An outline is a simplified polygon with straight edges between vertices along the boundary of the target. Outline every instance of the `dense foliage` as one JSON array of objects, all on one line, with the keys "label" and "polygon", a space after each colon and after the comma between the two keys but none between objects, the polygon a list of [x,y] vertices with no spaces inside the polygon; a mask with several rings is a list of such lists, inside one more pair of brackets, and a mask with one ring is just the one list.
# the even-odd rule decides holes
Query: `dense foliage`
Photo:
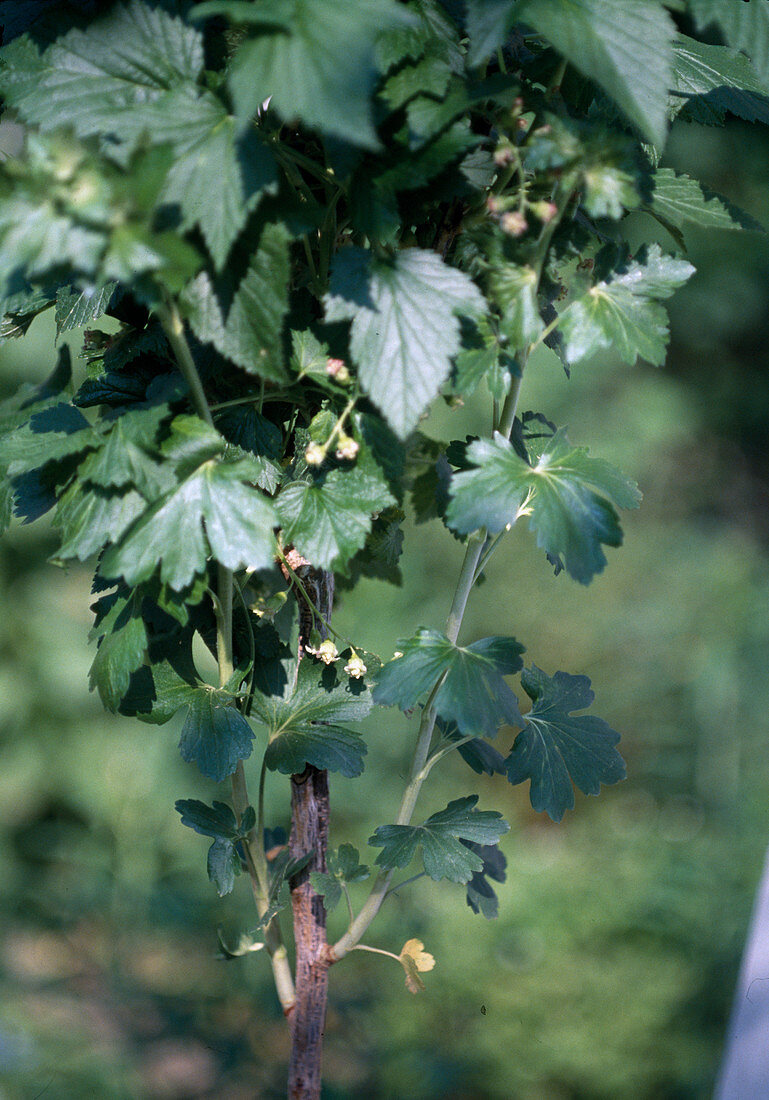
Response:
[{"label": "dense foliage", "polygon": [[[662,363],[668,338],[664,301],[694,273],[690,262],[651,241],[632,252],[622,233],[628,212],[650,214],[680,251],[685,227],[751,228],[751,219],[688,177],[658,166],[670,118],[719,123],[727,113],[766,122],[766,13],[755,0],[723,20],[714,5],[692,0],[684,29],[715,29],[729,44],[715,46],[678,32],[670,10],[655,0],[485,2],[278,0],[268,3],[207,3],[190,10],[135,2],[74,23],[71,9],[8,5],[0,85],[5,106],[27,129],[24,154],[3,164],[0,251],[3,337],[22,335],[42,309],[54,308],[59,334],[110,315],[120,329],[89,328],[77,373],[65,352],[47,384],[25,388],[2,409],[3,515],[32,520],[54,509],[59,561],[96,559],[93,684],[107,709],[162,724],[184,709],[180,754],[216,782],[233,776],[233,804],[180,800],[182,822],[211,839],[207,871],[221,895],[244,869],[253,877],[264,944],[280,967],[279,915],[302,871],[330,909],[370,873],[352,847],[291,858],[263,818],[265,772],[299,775],[308,766],[354,778],[363,771],[366,744],[354,728],[375,705],[396,706],[419,717],[413,766],[396,821],[375,828],[377,873],[367,900],[328,958],[334,962],[357,944],[389,891],[393,871],[418,859],[418,872],[465,885],[470,908],[492,917],[505,864],[497,845],[508,823],[465,793],[413,825],[416,800],[432,767],[456,748],[472,770],[530,783],[531,804],[557,821],[574,805],[573,785],[590,795],[625,775],[615,731],[587,711],[594,697],[587,677],[523,666],[521,642],[499,635],[457,644],[467,598],[502,538],[523,517],[554,568],[586,586],[623,539],[618,511],[640,503],[636,485],[538,412],[518,412],[518,395],[528,359],[544,343],[559,355],[567,372],[608,347],[628,362]],[[406,507],[421,521],[438,516],[467,550],[445,631],[421,628],[390,661],[338,636],[312,594],[316,573],[330,571],[342,589],[366,575],[398,583]],[[454,406],[481,388],[487,390],[492,434],[443,444],[420,431],[421,417],[437,397]],[[255,748],[254,728],[268,730],[256,807],[248,805],[243,765]],[[414,992],[433,960],[410,938],[398,957]],[[219,683],[207,683],[192,654],[196,635],[218,657]],[[296,651],[293,595],[313,620],[305,657]],[[531,705],[524,715],[505,677],[518,673]],[[499,751],[491,743],[501,726],[519,730]]]}]

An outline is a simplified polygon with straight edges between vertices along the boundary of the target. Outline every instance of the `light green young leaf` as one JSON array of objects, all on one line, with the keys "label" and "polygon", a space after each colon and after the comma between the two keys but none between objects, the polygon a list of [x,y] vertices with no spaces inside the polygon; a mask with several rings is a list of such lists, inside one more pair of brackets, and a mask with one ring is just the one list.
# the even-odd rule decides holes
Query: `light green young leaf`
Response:
[{"label": "light green young leaf", "polygon": [[466,840],[482,844],[495,844],[511,827],[496,811],[479,811],[474,809],[479,797],[474,795],[452,801],[444,810],[432,815],[420,826],[388,825],[378,827],[368,843],[382,849],[375,862],[384,869],[404,868],[411,862],[417,850],[421,847],[425,870],[433,880],[447,879],[453,882],[466,883],[483,868],[483,859],[461,841]]},{"label": "light green young leaf", "polygon": [[522,686],[533,702],[522,731],[517,737],[506,763],[508,779],[513,784],[531,779],[530,796],[533,808],[539,812],[544,811],[556,822],[561,820],[565,811],[574,807],[573,783],[585,794],[598,796],[601,784],[613,784],[625,778],[625,764],[615,747],[621,736],[603,720],[590,715],[573,715],[573,711],[587,709],[595,699],[587,677],[558,672],[551,678],[534,665],[521,674]]},{"label": "light green young leaf", "polygon": [[667,95],[671,80],[672,45],[675,29],[672,19],[658,0],[571,0],[566,4],[559,0],[520,0],[512,9],[514,20],[528,24],[544,35],[560,54],[585,75],[600,85],[649,141],[660,146],[665,144]]},{"label": "light green young leaf", "polygon": [[501,724],[519,725],[520,721],[517,699],[503,678],[521,669],[523,647],[515,639],[493,636],[462,647],[455,645],[443,634],[434,630],[420,629],[412,638],[398,643],[403,654],[383,665],[377,673],[373,696],[374,702],[383,706],[396,705],[403,710],[410,709],[444,677],[434,700],[435,712],[447,723],[454,722],[462,734],[494,737]]},{"label": "light green young leaf", "polygon": [[632,366],[640,356],[657,367],[664,362],[669,335],[667,312],[657,302],[667,298],[693,274],[695,269],[688,262],[664,255],[656,244],[637,261],[633,261],[609,280],[599,282],[582,297],[570,304],[561,315],[559,328],[565,342],[565,359],[570,364],[577,363],[603,349],[613,349],[623,361]]},{"label": "light green young leaf", "polygon": [[94,287],[81,291],[74,291],[70,288],[60,288],[56,296],[55,316],[57,337],[64,332],[84,326],[101,316],[107,309],[115,291],[117,285],[113,282],[100,287]]},{"label": "light green young leaf", "polygon": [[262,232],[258,247],[251,259],[248,270],[239,286],[225,322],[216,290],[205,272],[198,276],[183,292],[182,301],[194,332],[201,341],[212,343],[221,353],[248,372],[273,381],[285,381],[287,377],[283,359],[282,328],[288,305],[289,259],[287,230],[279,223],[270,223]]},{"label": "light green young leaf", "polygon": [[728,45],[745,52],[751,59],[756,71],[769,90],[769,4],[764,0],[753,0],[749,2],[725,3],[721,0],[688,0],[688,10],[693,17],[698,30],[702,31],[715,23],[720,28]]},{"label": "light green young leaf", "polygon": [[265,695],[257,691],[254,696],[251,716],[268,728],[268,744],[265,759],[268,768],[287,774],[301,773],[308,763],[319,768],[338,772],[346,777],[355,777],[363,771],[363,757],[367,752],[362,736],[338,724],[363,720],[371,710],[371,696],[360,682],[338,684],[332,671],[306,657],[300,663],[295,687],[286,689],[283,695]]},{"label": "light green young leaf", "polygon": [[242,459],[230,464],[210,459],[183,479],[178,485],[143,513],[118,544],[108,548],[102,563],[102,574],[107,577],[122,577],[131,587],[151,577],[159,565],[161,580],[177,590],[188,585],[195,575],[203,572],[209,555],[231,570],[246,567],[259,569],[271,566],[274,554],[274,538],[272,530],[277,521],[270,500],[248,483],[254,480],[254,467],[250,460]]},{"label": "light green young leaf", "polygon": [[545,327],[541,318],[537,298],[538,275],[531,267],[500,263],[493,266],[490,274],[489,287],[491,296],[502,312],[501,329],[513,349],[520,349],[535,341]]},{"label": "light green young leaf", "polygon": [[204,66],[203,45],[199,31],[159,8],[134,0],[127,4],[117,4],[106,14],[92,20],[86,29],[73,29],[53,43],[40,55],[28,37],[15,39],[1,51],[5,64],[0,70],[0,90],[5,101],[25,121],[46,130],[69,127],[79,136],[109,134],[134,139],[142,129],[141,110],[181,83],[196,83]]},{"label": "light green young leaf", "polygon": [[344,570],[351,557],[363,546],[372,527],[372,514],[396,503],[379,467],[366,451],[361,450],[355,466],[349,469],[338,468],[309,481],[294,481],[282,487],[276,502],[286,543],[292,543],[301,554],[319,568]]},{"label": "light green young leaf", "polygon": [[451,357],[460,349],[460,326],[457,313],[476,318],[486,311],[481,293],[467,275],[447,265],[433,252],[417,249],[404,249],[391,259],[381,259],[359,248],[346,248],[338,254],[332,271],[331,291],[326,300],[326,319],[330,321],[352,320],[350,347],[362,386],[400,437],[407,435],[449,374]]},{"label": "light green young leaf", "polygon": [[550,438],[539,442],[539,451],[533,454],[533,464],[529,465],[499,433],[491,440],[477,440],[468,447],[467,458],[476,468],[456,473],[450,488],[452,499],[447,510],[447,524],[462,534],[484,527],[492,534],[515,522],[520,516],[529,515],[529,526],[537,535],[537,542],[580,583],[587,584],[607,564],[601,545],[618,546],[622,543],[622,532],[614,506],[628,508],[637,507],[641,499],[637,486],[604,460],[590,457],[587,448],[573,448],[563,430]]},{"label": "light green young leaf", "polygon": [[83,561],[100,552],[105,545],[116,542],[146,510],[146,500],[133,489],[116,491],[74,480],[59,498],[53,524],[60,529],[62,542],[56,553],[56,559],[62,561],[73,558]]},{"label": "light green young leaf", "polygon": [[711,192],[698,181],[684,174],[678,174],[671,168],[662,168],[655,171],[652,178],[654,187],[651,199],[645,206],[646,210],[659,218],[662,222],[680,229],[686,224],[692,224],[703,228],[764,231],[764,227],[749,215],[733,205],[725,198]]},{"label": "light green young leaf", "polygon": [[254,27],[255,36],[241,45],[232,64],[229,83],[237,113],[246,122],[265,99],[287,124],[298,118],[309,127],[372,149],[379,145],[373,125],[371,98],[376,78],[375,47],[378,35],[411,22],[402,8],[391,0],[264,0],[259,4],[223,2],[205,3],[195,8],[194,16],[222,14],[237,23]]},{"label": "light green young leaf", "polygon": [[[701,43],[684,35],[678,35],[674,45],[672,89],[668,108],[671,119],[680,114],[685,120],[712,125],[721,125],[727,112],[749,121],[758,121],[769,125],[769,99],[766,86],[757,78],[755,71],[746,57],[731,48]],[[743,0],[737,0],[741,7]]]}]

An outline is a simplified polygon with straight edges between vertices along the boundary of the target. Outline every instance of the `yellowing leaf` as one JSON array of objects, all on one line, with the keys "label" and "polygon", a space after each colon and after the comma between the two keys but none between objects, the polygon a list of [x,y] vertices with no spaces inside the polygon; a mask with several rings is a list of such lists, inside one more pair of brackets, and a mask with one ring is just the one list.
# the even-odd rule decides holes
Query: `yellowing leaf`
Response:
[{"label": "yellowing leaf", "polygon": [[400,953],[399,960],[404,969],[406,976],[405,981],[406,987],[411,993],[416,994],[424,990],[425,986],[419,974],[433,969],[435,965],[435,960],[433,956],[424,950],[424,944],[418,939],[412,938],[405,943]]}]

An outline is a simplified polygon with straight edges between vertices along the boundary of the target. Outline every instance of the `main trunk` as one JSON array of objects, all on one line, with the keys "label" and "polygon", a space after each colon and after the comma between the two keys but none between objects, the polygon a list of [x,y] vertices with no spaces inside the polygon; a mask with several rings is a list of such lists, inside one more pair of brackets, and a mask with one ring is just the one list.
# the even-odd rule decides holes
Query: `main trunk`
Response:
[{"label": "main trunk", "polygon": [[[311,871],[326,871],[329,812],[328,773],[308,765],[302,773],[291,777],[292,820],[289,847],[291,857],[300,857],[311,850],[313,854],[307,866],[291,880],[291,890],[296,958],[296,1001],[290,1015],[292,1046],[289,1066],[288,1095],[291,1100],[320,1100],[322,1049],[326,1012],[328,980],[326,914],[322,899],[312,888],[309,878]],[[324,621],[330,618],[333,600],[333,574],[314,569],[304,561],[297,571],[308,594]],[[303,657],[314,623],[324,638],[326,633],[322,623],[314,619],[313,611],[299,594],[300,619],[299,660]]]}]

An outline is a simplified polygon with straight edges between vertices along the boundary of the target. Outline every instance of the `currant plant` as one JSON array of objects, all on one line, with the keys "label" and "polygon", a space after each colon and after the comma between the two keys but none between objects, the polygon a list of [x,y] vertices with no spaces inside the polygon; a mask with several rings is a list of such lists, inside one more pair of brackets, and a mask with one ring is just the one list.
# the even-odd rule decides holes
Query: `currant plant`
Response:
[{"label": "currant plant", "polygon": [[[318,1097],[328,969],[358,948],[393,955],[415,993],[435,960],[404,928],[405,946],[393,952],[362,943],[400,871],[459,884],[472,911],[493,918],[506,864],[497,844],[509,825],[462,785],[448,806],[416,805],[432,769],[457,753],[470,770],[528,786],[532,806],[559,822],[579,791],[594,795],[626,774],[615,731],[594,714],[588,677],[523,664],[524,645],[511,636],[459,641],[467,601],[500,542],[520,520],[555,571],[587,586],[622,540],[619,511],[639,506],[638,486],[537,411],[519,411],[519,394],[543,344],[571,371],[605,348],[629,363],[663,364],[669,334],[664,301],[694,273],[683,253],[687,225],[729,230],[758,228],[729,202],[659,162],[671,119],[718,125],[727,114],[769,123],[769,6],[765,0],[606,0],[275,0],[103,5],[5,3],[0,91],[7,117],[23,126],[24,150],[0,166],[0,279],[3,341],[23,335],[41,311],[53,309],[58,335],[87,326],[78,362],[62,347],[54,374],[41,386],[26,385],[1,408],[2,524],[49,514],[61,541],[54,560],[95,562],[92,684],[108,710],[159,725],[183,711],[180,753],[210,779],[230,786],[212,805],[184,797],[176,804],[182,823],[210,840],[207,874],[221,896],[244,874],[256,902],[255,932],[224,954],[264,951],[291,1031],[290,1096]],[[333,627],[334,592],[366,576],[397,584],[406,511],[422,521],[437,517],[466,549],[444,630],[431,623],[403,640],[396,655],[370,653]],[[360,776],[368,747],[355,727],[377,705],[413,715],[413,761],[395,821],[375,822],[367,857],[349,843],[329,850],[329,772]],[[424,415],[436,399],[455,407],[475,393],[488,401],[489,436],[442,442],[423,432]],[[285,791],[289,837],[264,812],[267,782]],[[217,659],[219,681],[209,684],[192,655],[196,635]],[[332,944],[326,937],[326,913],[338,905],[349,911],[348,929]],[[284,943],[292,914],[295,965]],[[525,708],[507,680],[518,674]]]}]

